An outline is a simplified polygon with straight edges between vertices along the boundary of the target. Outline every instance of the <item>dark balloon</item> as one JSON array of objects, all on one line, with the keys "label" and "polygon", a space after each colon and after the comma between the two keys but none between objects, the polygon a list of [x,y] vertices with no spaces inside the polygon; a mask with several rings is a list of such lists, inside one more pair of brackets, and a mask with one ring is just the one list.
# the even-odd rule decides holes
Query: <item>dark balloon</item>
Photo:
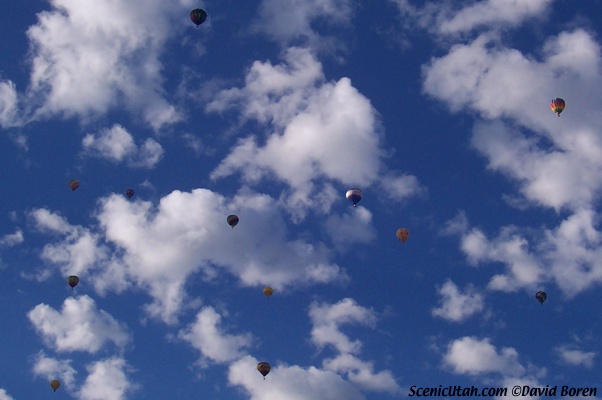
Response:
[{"label": "dark balloon", "polygon": [[55,379],[50,382],[50,385],[54,392],[56,392],[56,391],[60,386],[61,385],[59,380],[58,380]]},{"label": "dark balloon", "polygon": [[73,275],[67,278],[67,282],[72,289],[76,286],[77,286],[79,282],[79,278],[77,276]]},{"label": "dark balloon", "polygon": [[271,368],[270,364],[266,362],[259,362],[257,366],[257,370],[261,373],[265,381],[265,376],[270,372]]},{"label": "dark balloon", "polygon": [[80,185],[78,180],[72,180],[69,182],[69,186],[73,192],[74,191],[80,186],[78,185]]},{"label": "dark balloon", "polygon": [[233,229],[239,222],[239,217],[236,215],[229,215],[227,218],[227,222]]},{"label": "dark balloon", "polygon": [[135,192],[133,189],[129,188],[125,191],[125,193],[129,200],[130,199],[134,196]]},{"label": "dark balloon", "polygon": [[561,113],[565,108],[565,101],[561,98],[556,98],[554,99],[553,99],[550,105],[550,109],[557,114],[559,118]]},{"label": "dark balloon", "polygon": [[541,304],[543,304],[547,297],[547,295],[546,293],[542,291],[538,291],[535,296],[536,300]]},{"label": "dark balloon", "polygon": [[346,198],[351,201],[354,207],[356,206],[358,202],[362,199],[362,194],[363,196],[361,189],[355,188],[351,188],[353,189],[349,189],[346,193]]},{"label": "dark balloon", "polygon": [[205,21],[207,17],[207,13],[202,9],[198,8],[193,10],[190,13],[190,18],[191,20],[197,27]]}]

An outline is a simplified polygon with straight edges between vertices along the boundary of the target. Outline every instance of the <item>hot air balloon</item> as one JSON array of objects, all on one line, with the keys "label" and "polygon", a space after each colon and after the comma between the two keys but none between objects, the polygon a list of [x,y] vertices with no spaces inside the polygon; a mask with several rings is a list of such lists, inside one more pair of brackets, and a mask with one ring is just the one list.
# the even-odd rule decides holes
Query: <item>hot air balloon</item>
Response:
[{"label": "hot air balloon", "polygon": [[73,192],[74,191],[79,187],[79,181],[77,180],[70,180],[69,182],[69,186]]},{"label": "hot air balloon", "polygon": [[546,293],[542,291],[538,291],[535,296],[536,300],[542,304],[543,304],[547,297],[547,295]]},{"label": "hot air balloon", "polygon": [[73,275],[72,275],[67,278],[67,282],[72,289],[72,291],[74,287],[78,285],[79,281],[79,279],[77,276]]},{"label": "hot air balloon", "polygon": [[239,217],[236,215],[229,215],[227,218],[227,223],[233,228],[237,225],[239,221]]},{"label": "hot air balloon", "polygon": [[273,289],[272,288],[268,286],[263,289],[263,294],[269,298],[273,293]]},{"label": "hot air balloon", "polygon": [[403,243],[405,243],[407,240],[409,236],[409,230],[405,228],[399,228],[396,233],[397,238]]},{"label": "hot air balloon", "polygon": [[257,364],[257,369],[263,376],[265,381],[265,376],[270,372],[271,368],[270,364],[266,362],[261,362]]},{"label": "hot air balloon", "polygon": [[54,392],[56,392],[56,391],[60,386],[61,385],[59,380],[58,380],[55,379],[50,382],[50,385]]},{"label": "hot air balloon", "polygon": [[362,190],[357,188],[350,188],[346,193],[346,198],[351,201],[354,207],[356,206],[358,202],[362,199]]},{"label": "hot air balloon", "polygon": [[125,193],[129,200],[130,199],[134,196],[135,192],[132,188],[128,188],[125,192]]},{"label": "hot air balloon", "polygon": [[553,99],[550,105],[550,109],[557,114],[559,118],[561,113],[565,108],[565,101],[561,98],[556,98],[554,99]]},{"label": "hot air balloon", "polygon": [[197,9],[193,9],[190,13],[190,18],[191,20],[197,27],[205,21],[207,17],[207,14],[205,10],[198,8]]}]

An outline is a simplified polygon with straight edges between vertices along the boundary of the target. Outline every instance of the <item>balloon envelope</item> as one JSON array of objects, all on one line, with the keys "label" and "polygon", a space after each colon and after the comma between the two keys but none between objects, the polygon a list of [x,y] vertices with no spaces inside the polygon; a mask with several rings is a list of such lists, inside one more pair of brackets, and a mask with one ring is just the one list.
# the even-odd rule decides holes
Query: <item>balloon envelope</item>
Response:
[{"label": "balloon envelope", "polygon": [[79,181],[77,180],[70,180],[69,185],[69,186],[73,192],[74,191],[79,187]]},{"label": "balloon envelope", "polygon": [[229,215],[227,218],[227,223],[233,228],[237,225],[239,221],[239,217],[236,215]]},{"label": "balloon envelope", "polygon": [[125,191],[125,193],[129,200],[130,199],[134,196],[135,192],[133,189],[129,188]]},{"label": "balloon envelope", "polygon": [[540,304],[544,304],[543,303],[546,299],[547,298],[547,294],[546,293],[542,291],[538,291],[535,296],[535,297]]},{"label": "balloon envelope", "polygon": [[399,228],[396,233],[397,238],[403,243],[405,243],[407,240],[409,236],[409,230],[405,228]]},{"label": "balloon envelope", "polygon": [[361,189],[357,188],[350,188],[346,193],[346,198],[350,201],[352,202],[353,206],[356,206],[359,201],[361,200],[363,195]]},{"label": "balloon envelope", "polygon": [[270,287],[265,287],[263,290],[264,295],[268,297],[269,298],[273,293],[273,289]]},{"label": "balloon envelope", "polygon": [[193,9],[190,13],[190,18],[191,20],[197,27],[205,21],[207,17],[207,13],[203,9],[197,8],[198,9]]},{"label": "balloon envelope", "polygon": [[556,98],[554,99],[553,99],[550,105],[550,109],[557,114],[558,118],[559,117],[561,112],[565,109],[565,101],[561,98]]},{"label": "balloon envelope", "polygon": [[261,362],[257,364],[257,369],[263,376],[265,380],[265,376],[270,372],[271,368],[270,364],[266,362]]},{"label": "balloon envelope", "polygon": [[73,275],[67,278],[67,282],[73,289],[79,283],[79,279],[77,276]]},{"label": "balloon envelope", "polygon": [[50,382],[50,385],[54,392],[60,387],[60,381],[55,379]]}]

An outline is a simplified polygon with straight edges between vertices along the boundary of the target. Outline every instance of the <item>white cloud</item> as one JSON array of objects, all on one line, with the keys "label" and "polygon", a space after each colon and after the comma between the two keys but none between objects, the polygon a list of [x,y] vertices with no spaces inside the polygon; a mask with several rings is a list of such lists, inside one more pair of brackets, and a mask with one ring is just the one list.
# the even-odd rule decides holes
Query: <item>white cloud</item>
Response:
[{"label": "white cloud", "polygon": [[252,346],[252,335],[248,333],[247,334],[237,335],[228,334],[220,327],[221,315],[216,312],[213,307],[207,306],[198,312],[195,322],[189,325],[184,329],[179,331],[178,337],[189,342],[195,348],[200,351],[202,357],[221,363],[235,360],[243,356],[242,349]]},{"label": "white cloud", "polygon": [[489,289],[510,292],[525,288],[533,290],[548,281],[554,281],[567,297],[572,297],[602,282],[602,233],[596,228],[600,217],[592,210],[584,209],[568,216],[555,228],[534,230],[522,229],[512,226],[502,227],[497,237],[489,238],[478,228],[467,229],[461,239],[461,248],[472,265],[499,262],[505,264],[507,270],[492,277],[488,285]]},{"label": "white cloud", "polygon": [[365,361],[349,353],[343,353],[333,358],[324,360],[324,368],[342,374],[346,374],[348,380],[363,389],[372,391],[381,392],[400,393],[400,388],[391,371],[385,370],[375,373],[374,370],[374,363]]},{"label": "white cloud", "polygon": [[532,286],[543,280],[545,270],[537,256],[530,251],[528,241],[522,236],[517,228],[510,226],[502,229],[498,237],[489,241],[481,230],[474,228],[462,236],[461,247],[472,266],[485,262],[502,262],[506,264],[509,272],[507,275],[496,275],[490,280],[489,288],[496,290],[511,292],[526,286]]},{"label": "white cloud", "polygon": [[257,360],[249,355],[229,365],[228,379],[231,385],[240,386],[247,392],[251,400],[287,399],[294,400],[338,400],[342,399],[351,400],[363,400],[364,396],[336,373],[311,367],[306,369],[298,366],[271,365],[271,371],[264,381],[256,370]]},{"label": "white cloud", "polygon": [[334,44],[328,37],[323,37],[312,28],[312,23],[317,20],[324,21],[330,25],[344,26],[349,24],[352,16],[352,2],[348,0],[293,0],[286,2],[275,0],[262,0],[259,9],[259,18],[255,25],[255,30],[264,33],[284,46],[298,43],[302,43],[318,50],[326,48],[332,50]]},{"label": "white cloud", "polygon": [[18,98],[15,85],[12,81],[7,80],[3,81],[0,81],[0,126],[7,128],[20,125],[19,124],[17,112],[18,104]]},{"label": "white cloud", "polygon": [[[221,271],[233,274],[244,286],[262,286],[268,284],[278,290],[288,287],[320,283],[345,282],[348,278],[344,270],[330,261],[331,251],[322,243],[306,239],[287,240],[289,232],[282,214],[273,198],[245,191],[231,200],[205,189],[197,189],[190,192],[174,191],[163,198],[155,208],[149,201],[127,201],[124,196],[114,195],[101,199],[97,213],[98,225],[90,228],[71,226],[62,218],[47,211],[37,210],[32,214],[41,227],[55,227],[54,232],[65,234],[65,238],[45,246],[42,256],[47,261],[60,266],[61,270],[70,274],[75,270],[85,272],[91,285],[100,293],[123,290],[131,284],[148,292],[154,301],[145,310],[153,317],[162,319],[166,322],[175,323],[187,296],[184,286],[190,275],[199,273],[208,281]],[[226,224],[226,215],[237,213],[241,221],[234,231]]]},{"label": "white cloud", "polygon": [[491,344],[489,339],[478,339],[474,337],[463,337],[463,338],[455,340],[448,345],[447,351],[443,358],[446,365],[452,369],[454,373],[463,374],[476,375],[490,373],[498,373],[507,376],[522,376],[526,370],[518,361],[518,352],[513,348],[503,348],[498,351],[495,346]]},{"label": "white cloud", "polygon": [[596,352],[587,352],[577,349],[572,346],[559,346],[555,348],[555,352],[559,355],[561,361],[567,364],[577,366],[583,366],[589,368],[593,367],[595,358],[597,354]]},{"label": "white cloud", "polygon": [[[45,245],[40,256],[46,261],[61,266],[61,271],[63,276],[74,275],[82,275],[86,272],[97,267],[102,263],[107,263],[108,256],[108,249],[99,243],[100,238],[99,236],[80,226],[71,226],[66,219],[57,214],[45,209],[35,209],[30,214],[31,219],[32,218],[37,229],[43,232],[48,232],[65,236],[65,237],[59,244],[49,244]],[[121,283],[117,288],[122,288],[124,283]]]},{"label": "white cloud", "polygon": [[[600,46],[590,34],[580,29],[570,32],[562,32],[543,44],[541,60],[513,49],[503,47],[495,37],[489,34],[482,35],[472,42],[453,46],[448,54],[432,60],[424,69],[424,91],[447,104],[453,112],[464,111],[475,112],[485,119],[497,119],[503,116],[507,121],[482,122],[475,125],[472,140],[472,146],[487,158],[489,168],[502,173],[519,183],[522,194],[533,203],[558,210],[565,208],[572,210],[589,207],[597,200],[602,187],[602,140],[599,134],[602,124],[602,117],[595,105],[602,101],[602,61]],[[559,95],[567,101],[566,113],[557,119],[545,104]]]},{"label": "white cloud", "polygon": [[147,138],[145,142],[140,146],[136,145],[133,137],[126,129],[119,125],[114,125],[113,127],[100,131],[97,135],[88,134],[83,138],[82,143],[84,149],[84,153],[95,157],[104,158],[117,163],[124,161],[131,167],[152,168],[159,162],[163,155],[163,149],[161,145],[152,138]]},{"label": "white cloud", "polygon": [[496,29],[520,26],[527,19],[544,17],[552,0],[533,0],[528,2],[520,0],[486,0],[473,3],[465,6],[453,1],[421,2],[420,8],[411,5],[409,0],[390,0],[397,5],[404,18],[412,21],[407,25],[416,24],[422,28],[427,29],[438,35],[457,35],[470,32],[479,28]]},{"label": "white cloud", "polygon": [[46,356],[43,352],[39,352],[34,359],[33,373],[37,376],[41,376],[49,382],[54,379],[58,379],[61,383],[61,387],[69,387],[73,386],[77,372],[74,368],[71,367],[71,360],[61,360],[49,357]]},{"label": "white cloud", "polygon": [[93,299],[87,296],[81,296],[77,298],[67,298],[64,302],[60,312],[45,304],[39,304],[27,314],[29,319],[48,347],[59,352],[84,351],[95,353],[108,343],[112,343],[119,347],[125,346],[131,338],[123,325],[119,323],[110,315],[102,310],[98,310]]},{"label": "white cloud", "polygon": [[127,398],[127,394],[136,387],[128,380],[126,373],[128,367],[124,359],[117,357],[113,357],[90,364],[87,368],[89,374],[79,392],[79,400],[122,400]]},{"label": "white cloud", "polygon": [[17,245],[23,243],[24,239],[22,231],[18,229],[12,234],[7,234],[1,237],[0,238],[0,247],[12,247]]},{"label": "white cloud", "polygon": [[14,400],[14,398],[9,395],[5,389],[0,389],[0,400]]},{"label": "white cloud", "polygon": [[326,231],[330,236],[335,244],[343,246],[355,243],[364,243],[373,240],[376,236],[376,231],[372,225],[372,213],[364,207],[359,206],[349,210],[341,215],[333,214],[327,218],[324,224]]},{"label": "white cloud", "polygon": [[365,325],[372,328],[376,326],[377,317],[374,311],[360,306],[352,299],[346,298],[335,304],[320,303],[314,302],[310,305],[309,315],[313,325],[311,333],[311,341],[320,348],[329,345],[334,347],[339,353],[336,357],[323,360],[324,368],[341,374],[345,374],[349,380],[364,389],[375,391],[399,392],[400,388],[396,382],[391,372],[387,370],[375,373],[373,363],[364,361],[357,357],[361,350],[362,342],[358,340],[353,341],[341,331],[341,325],[352,324]]},{"label": "white cloud", "polygon": [[162,66],[159,60],[163,46],[167,39],[175,33],[173,21],[180,13],[188,11],[188,6],[179,2],[168,4],[160,0],[143,1],[139,0],[117,1],[99,0],[92,4],[69,0],[50,0],[51,10],[38,13],[38,23],[27,30],[31,51],[31,83],[26,97],[33,103],[34,118],[59,114],[67,117],[76,116],[87,118],[102,114],[113,108],[125,105],[131,111],[140,113],[145,121],[155,129],[178,120],[181,116],[163,97],[161,72]]},{"label": "white cloud", "polygon": [[310,305],[309,315],[312,321],[313,326],[311,334],[312,340],[319,348],[323,347],[327,345],[331,345],[341,353],[358,353],[361,349],[361,341],[352,341],[344,334],[340,330],[340,325],[347,324],[354,324],[366,325],[370,327],[375,327],[377,319],[376,315],[374,311],[360,306],[352,299],[346,298],[333,305],[325,303],[320,304],[315,302]]},{"label": "white cloud", "polygon": [[255,62],[246,76],[245,87],[228,89],[218,93],[207,107],[207,111],[222,112],[235,107],[245,120],[257,120],[269,132],[264,146],[258,136],[250,136],[239,140],[231,152],[211,174],[212,179],[218,179],[239,172],[246,183],[255,184],[264,178],[274,177],[288,185],[293,192],[284,192],[282,200],[296,219],[302,219],[309,209],[326,213],[335,199],[333,185],[358,186],[364,188],[373,184],[382,185],[391,197],[398,199],[412,195],[418,190],[416,178],[409,176],[399,176],[387,171],[382,161],[385,155],[381,140],[381,128],[377,114],[368,100],[355,89],[347,77],[334,82],[325,82],[321,65],[307,49],[291,48],[285,53],[285,63],[275,66],[268,62]]},{"label": "white cloud", "polygon": [[457,322],[461,322],[476,313],[483,311],[483,296],[475,291],[470,285],[463,294],[453,282],[449,279],[437,290],[441,298],[439,301],[440,307],[432,309],[432,315],[437,316],[450,321]]}]

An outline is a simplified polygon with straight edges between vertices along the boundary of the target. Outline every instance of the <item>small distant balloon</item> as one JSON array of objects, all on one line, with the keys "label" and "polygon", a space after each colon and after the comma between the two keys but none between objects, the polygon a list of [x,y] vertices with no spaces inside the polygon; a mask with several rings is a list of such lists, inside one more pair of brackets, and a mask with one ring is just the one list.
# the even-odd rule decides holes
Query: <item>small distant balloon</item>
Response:
[{"label": "small distant balloon", "polygon": [[190,13],[190,18],[191,20],[197,27],[205,21],[207,17],[207,14],[205,10],[198,8],[197,9],[193,9]]},{"label": "small distant balloon", "polygon": [[67,282],[72,289],[76,286],[77,286],[79,282],[79,278],[77,276],[73,275],[72,275],[67,278]]},{"label": "small distant balloon", "polygon": [[565,108],[565,101],[561,98],[557,98],[553,99],[550,105],[550,109],[560,117],[560,115],[563,111]]},{"label": "small distant balloon", "polygon": [[69,183],[69,187],[70,187],[72,191],[74,191],[78,188],[80,184],[78,180],[70,180]]},{"label": "small distant balloon", "polygon": [[269,298],[273,293],[273,289],[272,288],[268,286],[263,289],[263,294],[267,297]]},{"label": "small distant balloon", "polygon": [[270,364],[266,362],[261,362],[257,364],[257,370],[261,373],[265,381],[265,376],[270,372],[271,368]]},{"label": "small distant balloon", "polygon": [[535,296],[536,300],[541,304],[545,303],[544,302],[547,298],[547,294],[543,291],[538,291]]},{"label": "small distant balloon", "polygon": [[409,236],[409,230],[405,228],[399,228],[396,233],[397,238],[403,243],[405,243],[407,240]]},{"label": "small distant balloon", "polygon": [[54,392],[56,392],[56,391],[60,386],[61,385],[59,380],[58,380],[55,379],[50,382],[50,385]]},{"label": "small distant balloon", "polygon": [[135,192],[132,188],[128,188],[125,192],[125,193],[129,200],[130,199],[134,196]]},{"label": "small distant balloon", "polygon": [[354,208],[357,204],[362,198],[363,194],[362,195],[362,190],[358,188],[350,188],[346,193],[346,198],[353,204]]},{"label": "small distant balloon", "polygon": [[236,215],[229,215],[227,218],[227,224],[233,228],[239,223],[239,217]]}]

